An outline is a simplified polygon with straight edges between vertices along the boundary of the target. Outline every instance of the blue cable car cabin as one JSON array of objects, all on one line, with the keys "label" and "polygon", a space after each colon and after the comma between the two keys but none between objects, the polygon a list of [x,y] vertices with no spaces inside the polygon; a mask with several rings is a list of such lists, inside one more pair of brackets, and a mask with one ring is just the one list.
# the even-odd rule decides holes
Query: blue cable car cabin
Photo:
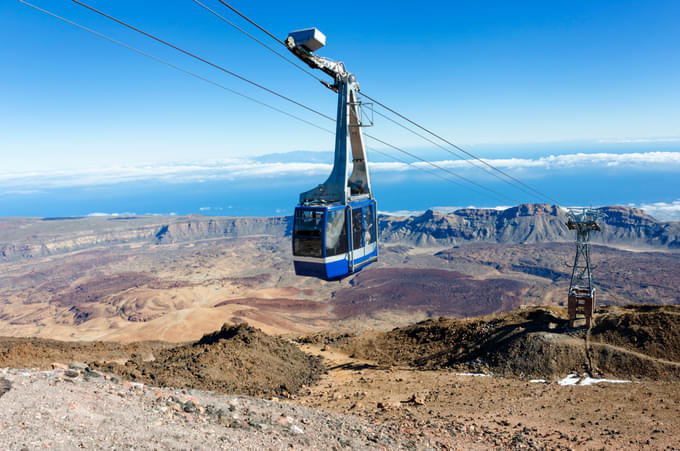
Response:
[{"label": "blue cable car cabin", "polygon": [[[338,95],[334,160],[333,169],[327,180],[316,187],[300,194],[298,205],[295,209],[293,229],[293,258],[296,275],[316,277],[328,280],[341,279],[378,260],[377,229],[377,208],[372,192],[361,128],[372,124],[362,123],[361,102],[359,95],[359,85],[354,75],[347,71],[343,63],[318,56],[312,53],[325,45],[325,36],[315,28],[291,32],[284,43],[290,51],[311,67],[321,70],[333,78],[333,83],[321,82]],[[351,144],[351,174],[349,165],[348,144]]]},{"label": "blue cable car cabin", "polygon": [[317,277],[327,280],[339,279],[357,271],[378,259],[376,202],[372,198],[346,205],[336,204],[325,206],[298,206],[295,210],[293,232],[293,258],[296,275]]}]

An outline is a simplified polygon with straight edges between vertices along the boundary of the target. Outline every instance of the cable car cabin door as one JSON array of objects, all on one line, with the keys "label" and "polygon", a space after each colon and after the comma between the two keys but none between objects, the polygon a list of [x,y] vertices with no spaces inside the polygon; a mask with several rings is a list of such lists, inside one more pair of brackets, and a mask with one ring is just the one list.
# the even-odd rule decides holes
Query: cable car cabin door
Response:
[{"label": "cable car cabin door", "polygon": [[364,201],[353,203],[348,206],[337,204],[329,206],[298,206],[295,211],[293,229],[293,255],[296,275],[317,277],[327,280],[340,279],[377,260],[377,233],[376,204],[374,200],[369,199]]},{"label": "cable car cabin door", "polygon": [[351,203],[348,208],[351,219],[351,250],[349,256],[349,261],[350,271],[354,272],[371,263],[377,260],[378,255],[377,238],[377,226],[376,203],[374,200],[370,199],[362,202]]}]

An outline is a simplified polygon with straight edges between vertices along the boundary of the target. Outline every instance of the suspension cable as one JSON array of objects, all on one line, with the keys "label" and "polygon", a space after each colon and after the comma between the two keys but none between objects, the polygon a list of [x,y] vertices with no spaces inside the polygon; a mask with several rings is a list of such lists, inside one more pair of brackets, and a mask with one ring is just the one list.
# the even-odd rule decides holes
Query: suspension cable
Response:
[{"label": "suspension cable", "polygon": [[482,185],[456,173],[446,168],[428,160],[422,158],[414,154],[389,143],[367,133],[364,133],[365,136],[384,145],[396,150],[413,158],[445,172],[487,191],[498,197],[514,202],[521,203],[516,200],[497,191]]},{"label": "suspension cable", "polygon": [[[241,93],[181,67],[98,32],[44,9],[23,0],[17,0],[21,3],[94,35],[186,74],[227,91],[265,107],[332,134],[335,132],[311,122],[254,98]],[[421,162],[440,170],[489,192],[496,197],[516,202],[518,201],[457,174],[444,167],[427,160],[376,137],[366,133],[365,136]],[[373,149],[372,150],[394,160],[435,175],[457,185],[471,190],[480,194],[484,194],[468,186],[465,186],[449,178],[433,172],[380,151]],[[181,52],[194,57],[212,66],[216,65],[151,35],[128,25],[103,13],[99,13],[140,33],[172,47]],[[335,119],[321,113],[258,84],[254,84],[268,92],[279,96],[334,122]],[[96,12],[99,12],[77,0],[72,0]],[[227,73],[234,74],[224,69]]]},{"label": "suspension cable", "polygon": [[[546,194],[528,185],[517,178],[498,168],[448,140],[435,133],[375,99],[361,91],[362,95],[383,108],[447,144],[471,158],[473,160],[464,160],[474,165],[471,161],[474,160],[486,166],[497,173],[518,184],[523,187],[522,191],[528,194],[526,189],[530,190],[533,194],[559,205],[559,202]],[[230,5],[223,0],[218,1],[227,7],[256,27],[271,37],[281,44],[285,46],[285,43],[258,24]],[[410,131],[422,137],[421,135],[407,128]],[[444,149],[451,153],[450,149]]]},{"label": "suspension cable", "polygon": [[78,0],[72,0],[73,2],[82,6],[115,22],[165,45],[169,47],[219,70],[281,98],[310,111],[334,121],[335,119],[316,110],[268,88],[243,76],[233,72],[219,65],[200,57],[193,53],[183,49],[171,43],[133,26],[123,21],[94,8]]},{"label": "suspension cable", "polygon": [[262,31],[281,44],[285,46],[285,43],[265,29],[256,23],[236,9],[224,1],[223,0],[219,0],[223,5],[230,9],[250,23],[255,26]]},{"label": "suspension cable", "polygon": [[[263,42],[262,41],[202,3],[198,0],[192,0],[198,5],[259,44],[282,59],[318,81],[322,81],[322,79],[287,57]],[[460,159],[466,160],[454,153],[448,148],[437,142],[396,121],[388,116],[376,111],[375,113],[387,120],[425,140]],[[509,180],[501,177],[496,173],[491,171],[484,166],[472,164],[480,169],[514,187],[513,183]],[[267,31],[224,2],[220,2],[226,6],[235,11],[241,16],[248,20],[260,29],[268,33]],[[535,194],[520,187],[527,194],[534,196]],[[476,160],[469,160],[470,163]]]},{"label": "suspension cable", "polygon": [[197,0],[192,0],[198,5],[218,18],[261,45],[268,50],[278,56],[282,59],[316,80],[321,82],[323,80],[315,74],[284,55],[268,45],[245,30],[227,19],[209,7]]},{"label": "suspension cable", "polygon": [[21,3],[34,9],[78,28],[145,57],[165,65],[173,69],[212,85],[248,100],[264,107],[282,114],[316,128],[330,133],[334,132],[305,119],[252,97],[232,89],[212,80],[143,51],[89,28],[32,4],[22,0],[17,0]]},{"label": "suspension cable", "polygon": [[448,148],[437,142],[404,125],[384,114],[377,111],[373,111],[378,115],[428,142],[443,150],[461,160],[465,161],[475,167],[482,170],[487,173],[508,184],[514,188],[519,189],[532,196],[536,195],[520,186],[518,187],[509,180],[500,176],[496,173],[483,166],[474,163],[476,160],[467,159],[453,152]]},{"label": "suspension cable", "polygon": [[475,192],[482,195],[488,195],[473,188],[464,185],[450,178],[431,170],[426,169],[421,166],[416,165],[414,162],[409,162],[405,160],[401,159],[372,147],[366,145],[366,148],[368,151],[377,153],[398,162],[422,171],[454,184],[465,189]]},{"label": "suspension cable", "polygon": [[[297,105],[334,122],[335,119],[316,110],[255,82],[254,82],[223,67],[179,47],[114,17],[96,9],[78,0],[71,0],[84,7],[128,28],[187,55],[257,87]],[[499,192],[475,182],[448,169],[431,162],[375,137],[365,134],[367,136],[385,145],[448,173],[451,175],[492,193],[496,196],[515,202],[515,200]]]},{"label": "suspension cable", "polygon": [[549,200],[559,206],[559,202],[549,196],[526,184],[520,180],[480,158],[457,145],[422,126],[366,94],[362,91],[362,95],[378,105],[410,123],[451,146],[456,149],[497,172],[510,179],[543,198]]}]

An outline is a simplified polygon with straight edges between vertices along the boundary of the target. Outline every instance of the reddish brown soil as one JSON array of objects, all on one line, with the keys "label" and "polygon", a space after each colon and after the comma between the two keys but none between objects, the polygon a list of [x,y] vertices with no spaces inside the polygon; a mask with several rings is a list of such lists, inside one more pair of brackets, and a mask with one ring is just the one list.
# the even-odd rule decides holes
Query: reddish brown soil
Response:
[{"label": "reddish brown soil", "polygon": [[675,382],[636,381],[628,384],[600,384],[589,386],[561,386],[555,383],[531,383],[514,378],[462,376],[448,370],[434,370],[424,371],[411,367],[379,365],[375,362],[357,359],[335,351],[333,346],[321,352],[319,345],[307,345],[304,349],[324,356],[329,370],[319,383],[291,402],[367,418],[374,422],[395,425],[406,439],[413,437],[429,441],[432,449],[507,450],[598,450],[677,449],[680,442],[680,393]]},{"label": "reddish brown soil", "polygon": [[638,306],[598,308],[595,318],[595,327],[590,334],[583,329],[571,330],[567,328],[566,309],[555,307],[542,307],[523,309],[495,316],[463,320],[441,318],[386,332],[346,338],[337,342],[336,346],[351,354],[387,365],[405,365],[425,369],[452,368],[459,370],[494,373],[524,378],[542,377],[552,379],[563,377],[569,373],[584,373],[630,378],[634,377],[655,380],[680,380],[680,306]]},{"label": "reddish brown soil", "polygon": [[272,299],[254,298],[241,298],[237,299],[231,299],[220,302],[213,307],[218,307],[228,305],[241,305],[259,309],[263,311],[279,311],[289,313],[299,313],[304,312],[317,313],[322,312],[328,309],[328,305],[321,302],[301,299],[277,298]]},{"label": "reddish brown soil", "polygon": [[[177,346],[166,343],[68,343],[51,340],[0,338],[0,367],[48,367],[53,362],[81,361],[153,385],[203,388],[217,391],[271,396],[291,396],[291,402],[359,416],[398,428],[406,439],[412,438],[419,443],[429,442],[434,448],[505,449],[673,449],[680,441],[680,403],[677,341],[680,336],[680,307],[662,306],[599,307],[592,332],[565,329],[564,308],[528,308],[496,316],[468,320],[438,319],[387,332],[360,335],[334,332],[313,334],[300,340],[310,344],[298,346],[279,338],[271,337],[245,325],[226,327],[196,342]],[[629,383],[563,387],[548,379],[547,383],[529,383],[527,378],[544,373],[559,377],[572,370],[581,370],[633,380]],[[458,369],[495,372],[493,377],[475,377],[456,374]],[[323,369],[311,354],[324,356],[328,373],[315,383]],[[106,363],[114,360],[127,361],[124,365]]]},{"label": "reddish brown soil", "polygon": [[50,369],[53,362],[60,362],[67,363],[71,362],[112,361],[126,361],[133,354],[147,358],[151,358],[154,352],[175,345],[164,342],[138,342],[127,344],[108,342],[69,342],[47,339],[31,338],[0,337],[0,367]]},{"label": "reddish brown soil", "polygon": [[521,305],[522,295],[526,287],[522,282],[504,279],[494,279],[478,280],[458,272],[433,269],[378,268],[362,271],[353,281],[353,287],[338,290],[332,300],[334,314],[339,318],[344,319],[359,315],[370,315],[381,310],[424,311],[430,316],[451,316],[460,317],[486,315],[513,309]]},{"label": "reddish brown soil", "polygon": [[620,307],[606,307],[599,309],[597,321],[592,331],[592,340],[622,347],[635,352],[640,352],[656,358],[680,362],[680,306],[631,305]]},{"label": "reddish brown soil", "polygon": [[324,369],[319,359],[301,352],[294,344],[276,337],[266,335],[261,331],[244,324],[229,326],[225,324],[221,330],[204,336],[198,342],[159,350],[152,361],[144,360],[140,355],[132,355],[125,365],[96,363],[96,367],[119,374],[125,378],[159,386],[205,389],[221,393],[234,393],[263,396],[295,393],[303,386],[315,383]]}]

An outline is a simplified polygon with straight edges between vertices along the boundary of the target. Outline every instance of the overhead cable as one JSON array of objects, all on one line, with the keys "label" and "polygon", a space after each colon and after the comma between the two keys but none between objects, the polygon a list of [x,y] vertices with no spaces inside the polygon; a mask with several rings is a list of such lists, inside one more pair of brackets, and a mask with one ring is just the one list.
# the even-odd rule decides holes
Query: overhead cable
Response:
[{"label": "overhead cable", "polygon": [[[154,56],[127,44],[51,12],[23,0],[17,0],[21,3],[32,8],[115,44],[205,82],[292,118],[334,135],[334,132],[297,116],[242,93],[162,59]],[[421,162],[445,172],[491,193],[496,197],[516,202],[517,201],[511,198],[457,174],[435,163],[429,161],[369,134],[365,134],[365,136]],[[370,149],[394,160],[418,169],[480,194],[482,193],[472,188],[463,185],[449,178],[425,169],[419,166],[400,159],[376,149]],[[333,118],[308,107],[260,85],[256,85],[268,92],[279,96],[297,105],[305,108],[325,118],[335,122]],[[161,42],[166,43],[145,32],[134,29],[147,36],[153,38]],[[167,43],[181,53],[189,54],[180,48]],[[212,66],[209,62],[199,57],[194,57]],[[111,17],[116,22],[123,23]],[[72,0],[77,3],[81,3],[76,0]],[[225,69],[225,72],[233,74]]]},{"label": "overhead cable", "polygon": [[[361,95],[367,98],[383,108],[440,140],[451,146],[455,149],[486,166],[497,173],[518,184],[525,189],[519,188],[527,194],[535,195],[559,205],[559,202],[542,192],[530,186],[513,176],[489,163],[485,160],[477,156],[435,133],[417,123],[361,91]],[[284,46],[286,44],[261,26],[223,0],[218,1],[230,9]],[[411,129],[404,127],[411,132],[432,143],[432,141],[424,137]],[[453,154],[450,150],[439,146],[448,152]],[[474,166],[471,160],[465,160]],[[526,193],[527,188],[532,193]]]},{"label": "overhead cable", "polygon": [[433,132],[387,106],[363,92],[361,94],[378,105],[426,132],[431,135],[448,144],[454,148],[487,166],[497,172],[512,180],[542,197],[559,205],[559,202],[553,199],[549,196],[535,189],[502,170],[494,166],[489,163],[448,140]]},{"label": "overhead cable", "polygon": [[197,0],[192,0],[198,5],[218,18],[261,45],[287,62],[311,77],[318,81],[322,81],[322,79],[296,62],[279,52],[234,23],[229,20],[204,4]]},{"label": "overhead cable", "polygon": [[32,4],[22,0],[17,0],[21,3],[32,8],[62,21],[110,42],[150,59],[165,65],[173,69],[210,84],[255,103],[321,130],[331,133],[335,133],[333,131],[318,125],[312,122],[247,95],[232,89],[212,80],[143,51],[89,28]]},{"label": "overhead cable", "polygon": [[391,144],[367,133],[364,133],[365,136],[391,148],[438,169],[487,191],[500,198],[514,202],[521,203],[516,200],[505,195],[497,191],[473,181],[450,170],[442,166],[420,157],[412,153]]},{"label": "overhead cable", "polygon": [[262,31],[281,44],[285,46],[285,43],[281,40],[246,16],[236,9],[224,1],[223,0],[219,0],[222,4],[230,9],[250,23],[255,26]]},{"label": "overhead cable", "polygon": [[198,60],[232,76],[290,102],[310,111],[334,121],[335,119],[316,110],[268,88],[243,76],[229,70],[221,66],[203,58],[193,53],[183,49],[171,43],[133,26],[123,21],[94,8],[78,0],[72,0],[73,2],[82,6],[92,11],[118,23],[130,29],[159,42],[184,54]]},{"label": "overhead cable", "polygon": [[[335,119],[288,97],[233,72],[221,66],[211,62],[193,53],[179,47],[114,17],[96,9],[78,0],[72,0],[72,1],[124,26],[174,49],[180,52],[207,64],[237,78],[247,82],[257,87],[306,109],[327,119],[335,122]],[[456,177],[480,188],[490,192],[497,196],[513,201],[514,200],[503,194],[482,185],[441,166],[419,157],[398,147],[370,135],[365,135],[385,145],[448,173]]]},{"label": "overhead cable", "polygon": [[417,165],[413,162],[409,162],[405,160],[396,157],[387,153],[371,147],[367,146],[366,145],[366,149],[370,152],[374,152],[384,156],[390,159],[412,167],[416,169],[420,170],[461,187],[477,193],[483,195],[488,195],[477,190],[464,185],[446,176],[432,170],[429,170]]},{"label": "overhead cable", "polygon": [[459,159],[467,162],[473,166],[495,177],[514,188],[519,189],[532,196],[536,195],[520,186],[515,186],[511,180],[501,177],[496,173],[488,169],[484,166],[474,164],[473,161],[477,160],[468,160],[454,153],[448,148],[439,143],[396,121],[388,116],[377,111],[372,111],[376,114],[404,129],[443,150],[453,155]]}]

